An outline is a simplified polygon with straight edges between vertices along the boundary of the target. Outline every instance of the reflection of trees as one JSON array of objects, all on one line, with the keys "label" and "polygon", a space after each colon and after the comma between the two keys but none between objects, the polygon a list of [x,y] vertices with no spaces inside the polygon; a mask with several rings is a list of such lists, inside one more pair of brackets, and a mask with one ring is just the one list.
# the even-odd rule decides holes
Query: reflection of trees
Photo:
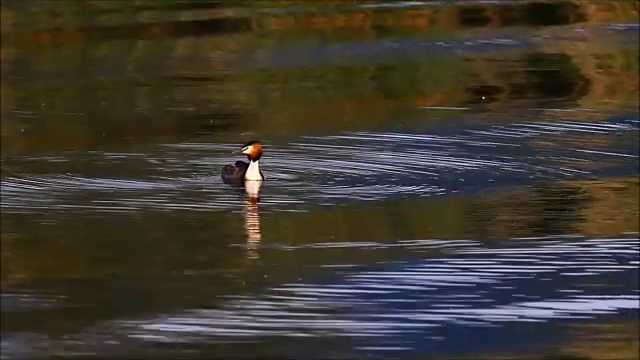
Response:
[{"label": "reflection of trees", "polygon": [[585,14],[583,7],[573,1],[508,3],[496,4],[466,4],[451,6],[430,6],[425,8],[385,9],[367,9],[349,8],[353,3],[349,1],[338,2],[333,5],[345,5],[345,10],[322,14],[312,13],[304,13],[296,15],[273,15],[264,17],[261,24],[265,29],[282,31],[294,28],[301,29],[326,29],[356,27],[371,28],[376,32],[384,32],[386,27],[404,27],[418,29],[456,30],[465,28],[509,26],[514,25],[558,25],[569,24],[585,20],[589,14]]},{"label": "reflection of trees", "polygon": [[[34,220],[34,215],[2,214],[2,285],[8,285],[60,279],[93,280],[117,278],[136,279],[205,274],[235,274],[240,277],[253,266],[247,265],[246,256],[253,257],[256,243],[298,245],[323,242],[372,241],[384,243],[415,239],[502,239],[539,235],[578,233],[587,236],[613,236],[638,231],[638,180],[634,178],[597,181],[574,181],[540,187],[488,193],[477,196],[455,195],[435,198],[356,203],[335,207],[316,207],[304,212],[275,212],[261,218],[257,207],[247,200],[244,220],[235,213],[189,213],[178,216],[157,212],[85,219],[65,218]],[[373,252],[370,248],[312,249],[299,248],[294,251],[267,251],[259,253],[263,263],[279,265],[270,278],[288,279],[310,265],[344,264],[346,255],[349,262],[364,264],[390,260],[398,247]],[[247,249],[230,246],[247,241]]]},{"label": "reflection of trees", "polygon": [[616,321],[577,323],[569,326],[568,338],[560,343],[552,346],[546,346],[529,352],[507,353],[475,354],[470,358],[479,359],[505,360],[517,358],[527,360],[609,360],[636,359],[638,355],[638,326],[637,321]]},{"label": "reflection of trees", "polygon": [[571,327],[571,340],[565,344],[564,348],[579,356],[595,358],[605,360],[633,359],[638,357],[639,341],[639,332],[637,319],[634,321],[623,321],[586,324],[577,324]]},{"label": "reflection of trees", "polygon": [[640,221],[639,217],[640,205],[637,200],[640,198],[638,179],[628,179],[619,181],[586,181],[579,183],[589,196],[591,206],[586,207],[582,212],[587,220],[578,224],[579,233],[597,236],[601,234],[612,234],[628,232],[636,232],[640,233]]},{"label": "reflection of trees", "polygon": [[502,59],[501,62],[510,62],[515,65],[507,66],[506,70],[499,67],[486,66],[495,59],[489,58],[478,58],[473,60],[476,69],[491,69],[482,71],[479,77],[483,79],[476,84],[469,85],[466,89],[470,102],[493,103],[504,103],[510,100],[531,100],[538,103],[563,102],[565,106],[574,103],[589,91],[589,81],[572,62],[570,57],[561,53],[553,53],[532,52],[523,55],[519,54],[510,60]]},{"label": "reflection of trees", "polygon": [[[562,1],[503,4],[451,5],[390,10],[353,9],[347,6],[326,12],[308,12],[283,14],[263,13],[250,19],[240,10],[220,8],[168,8],[152,11],[129,9],[139,17],[137,25],[122,25],[117,18],[118,6],[112,9],[116,20],[107,20],[92,8],[60,10],[63,27],[47,27],[46,13],[3,5],[2,86],[2,145],[4,152],[67,148],[88,149],[108,144],[119,146],[149,141],[174,141],[199,135],[246,131],[297,133],[370,128],[396,121],[395,105],[461,106],[476,102],[498,107],[520,100],[532,101],[534,106],[551,98],[562,101],[563,106],[589,107],[608,106],[636,106],[638,95],[637,48],[622,46],[595,31],[590,41],[561,40],[567,31],[561,26],[536,26],[607,21],[637,21],[637,3],[633,1],[612,2]],[[451,52],[405,57],[402,52],[384,44],[395,39],[463,39],[472,27],[474,36],[493,36],[492,27],[529,26],[535,49],[509,49],[495,53],[464,51],[461,55]],[[364,56],[354,63],[316,63],[269,68],[269,62],[302,45],[321,50],[332,44],[356,46],[391,49],[387,60]],[[40,16],[37,30],[30,28],[34,16]],[[561,39],[548,39],[544,35],[558,35]],[[441,121],[435,114],[428,121]],[[334,5],[348,5],[352,2],[338,2]]]},{"label": "reflection of trees", "polygon": [[466,215],[470,228],[479,229],[487,236],[501,238],[528,236],[540,236],[558,234],[581,234],[587,236],[612,236],[627,232],[638,232],[638,181],[634,179],[608,179],[599,181],[578,181],[556,182],[506,193],[500,193],[478,202],[471,200]]},{"label": "reflection of trees", "polygon": [[[164,274],[185,274],[219,268],[236,269],[244,267],[243,256],[230,256],[229,253],[243,254],[241,250],[229,246],[231,242],[244,241],[243,226],[237,215],[211,216],[205,213],[188,214],[182,217],[173,216],[157,212],[129,216],[124,214],[103,218],[98,216],[87,219],[70,218],[40,219],[38,215],[3,214],[2,231],[2,263],[3,279],[19,278],[28,281],[35,279],[97,279],[118,276],[133,277],[158,276]],[[232,235],[240,234],[240,238]]]},{"label": "reflection of trees", "polygon": [[492,238],[503,239],[513,237],[538,236],[573,233],[577,233],[575,226],[585,220],[580,211],[588,200],[579,190],[573,186],[555,183],[545,186],[541,186],[500,194],[490,198],[490,203],[472,201],[466,215],[469,220],[469,227],[482,229],[483,235]]},{"label": "reflection of trees", "polygon": [[582,212],[588,200],[584,195],[579,187],[567,186],[563,184],[554,184],[549,186],[534,186],[532,190],[533,194],[532,202],[533,208],[528,209],[534,216],[531,223],[529,225],[533,235],[539,236],[571,233],[575,231],[574,228],[577,224],[584,221]]}]

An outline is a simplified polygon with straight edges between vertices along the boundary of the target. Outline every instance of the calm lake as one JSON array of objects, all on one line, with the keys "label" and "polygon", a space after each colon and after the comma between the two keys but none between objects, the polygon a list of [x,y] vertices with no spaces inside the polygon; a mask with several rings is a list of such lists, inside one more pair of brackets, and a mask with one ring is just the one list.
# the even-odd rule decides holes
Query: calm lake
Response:
[{"label": "calm lake", "polygon": [[[94,359],[255,359],[475,359],[618,360],[639,359],[639,95],[639,6],[637,1],[151,1],[1,1],[1,359],[87,358]],[[243,158],[232,152],[253,138],[262,140],[264,181],[258,203],[221,182],[220,167]]]}]

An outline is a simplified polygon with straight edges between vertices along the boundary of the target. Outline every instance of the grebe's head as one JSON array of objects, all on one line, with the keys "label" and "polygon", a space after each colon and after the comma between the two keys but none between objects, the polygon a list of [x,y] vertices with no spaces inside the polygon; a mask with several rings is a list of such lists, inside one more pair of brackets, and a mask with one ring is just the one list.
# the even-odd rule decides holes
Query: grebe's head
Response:
[{"label": "grebe's head", "polygon": [[241,151],[243,154],[247,155],[248,159],[251,161],[256,161],[260,159],[262,155],[262,151],[260,142],[256,140],[254,140],[246,143],[242,146]]}]

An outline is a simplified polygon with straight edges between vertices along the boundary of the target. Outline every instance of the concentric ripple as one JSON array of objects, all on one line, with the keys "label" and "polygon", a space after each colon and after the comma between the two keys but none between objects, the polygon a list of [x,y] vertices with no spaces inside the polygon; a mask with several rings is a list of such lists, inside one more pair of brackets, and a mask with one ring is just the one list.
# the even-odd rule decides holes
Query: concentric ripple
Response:
[{"label": "concentric ripple", "polygon": [[[267,207],[312,204],[334,204],[341,201],[358,200],[379,200],[397,196],[427,196],[485,188],[496,185],[501,186],[575,177],[585,177],[611,169],[631,173],[637,170],[637,117],[623,117],[595,123],[583,123],[574,121],[522,123],[478,129],[467,129],[455,134],[383,133],[354,132],[322,137],[303,137],[286,144],[267,144],[268,154],[262,162],[268,180],[263,187],[262,203]],[[93,153],[94,166],[134,162],[143,164],[145,176],[123,178],[95,176],[70,173],[30,176],[5,176],[2,180],[2,208],[6,211],[24,212],[46,208],[50,210],[133,211],[144,209],[173,210],[180,209],[196,211],[239,208],[241,192],[232,190],[222,184],[216,170],[234,160],[229,154],[234,144],[183,143],[157,147],[144,154]],[[62,168],[84,160],[81,154],[67,154],[67,162],[62,163]],[[51,156],[43,158],[32,157],[12,160],[34,163],[50,163]]]}]

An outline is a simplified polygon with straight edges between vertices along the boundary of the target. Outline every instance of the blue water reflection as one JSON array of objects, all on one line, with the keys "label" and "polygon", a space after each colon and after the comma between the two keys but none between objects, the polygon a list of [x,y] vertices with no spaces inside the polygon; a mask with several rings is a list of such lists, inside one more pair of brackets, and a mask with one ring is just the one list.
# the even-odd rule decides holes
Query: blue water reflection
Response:
[{"label": "blue water reflection", "polygon": [[[403,351],[417,351],[422,354],[450,355],[454,354],[506,350],[510,347],[543,345],[560,341],[569,323],[598,317],[623,319],[636,316],[640,298],[638,287],[638,241],[636,233],[623,238],[587,239],[576,237],[533,239],[519,239],[488,245],[473,241],[408,241],[390,245],[409,247],[424,255],[397,262],[338,270],[329,278],[283,284],[256,295],[230,296],[224,304],[215,308],[200,308],[154,318],[118,322],[127,329],[128,336],[148,341],[197,343],[222,338],[261,339],[271,337],[348,337],[363,354],[402,355]],[[436,250],[443,255],[435,256],[429,254]]]}]

